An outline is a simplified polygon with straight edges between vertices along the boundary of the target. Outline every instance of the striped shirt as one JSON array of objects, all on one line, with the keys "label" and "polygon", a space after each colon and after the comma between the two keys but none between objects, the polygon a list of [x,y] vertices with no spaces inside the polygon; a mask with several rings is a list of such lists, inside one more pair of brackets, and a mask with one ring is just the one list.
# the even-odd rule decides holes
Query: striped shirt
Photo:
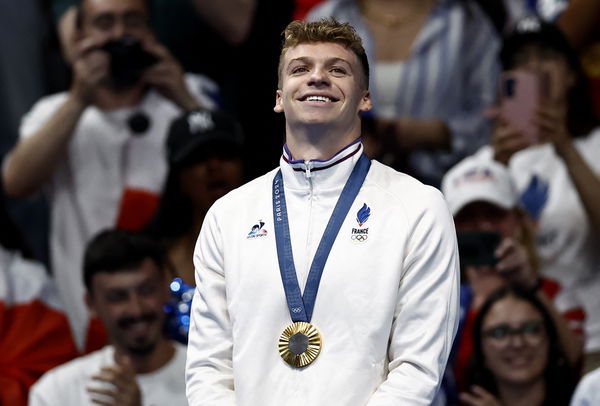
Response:
[{"label": "striped shirt", "polygon": [[438,186],[445,171],[460,159],[473,153],[481,146],[488,143],[490,138],[489,121],[483,117],[483,110],[494,102],[498,85],[499,62],[497,57],[500,43],[498,36],[492,25],[476,4],[454,0],[439,0],[413,43],[409,57],[399,63],[396,73],[399,83],[395,97],[382,97],[393,105],[385,105],[378,91],[379,75],[387,70],[377,68],[380,64],[374,57],[374,41],[361,15],[356,0],[328,0],[313,9],[306,19],[312,21],[325,17],[333,17],[342,22],[347,22],[353,25],[363,40],[363,44],[373,68],[370,85],[375,117],[391,118],[388,115],[442,120],[451,132],[451,151],[414,150],[410,155],[408,163],[413,175],[428,183]]}]

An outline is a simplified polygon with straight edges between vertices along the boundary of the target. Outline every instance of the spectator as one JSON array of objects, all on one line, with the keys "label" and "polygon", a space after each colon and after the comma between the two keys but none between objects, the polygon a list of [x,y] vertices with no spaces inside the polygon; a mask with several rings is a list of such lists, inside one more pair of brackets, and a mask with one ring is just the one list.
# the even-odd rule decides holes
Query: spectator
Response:
[{"label": "spectator", "polygon": [[365,48],[374,68],[370,86],[374,106],[375,134],[370,140],[381,145],[370,148],[375,156],[426,183],[439,186],[443,175],[448,168],[464,157],[470,155],[489,140],[489,124],[481,112],[495,100],[497,84],[499,40],[495,29],[476,4],[470,1],[444,0],[411,1],[387,0],[329,0],[310,10],[308,21],[331,16],[340,21],[351,23],[365,41]]},{"label": "spectator", "polygon": [[151,234],[165,243],[170,264],[173,266],[174,275],[180,277],[185,283],[194,285],[194,267],[192,261],[193,253],[198,234],[206,213],[214,202],[231,190],[241,185],[243,180],[242,150],[243,136],[238,122],[229,115],[223,112],[202,110],[186,114],[172,123],[167,141],[169,172],[156,216],[147,229]]},{"label": "spectator", "polygon": [[475,321],[473,334],[474,346],[474,361],[469,393],[465,392],[461,394],[461,399],[466,405],[475,406],[489,405],[534,406],[551,405],[556,406],[567,405],[576,383],[575,374],[565,360],[553,321],[545,306],[533,295],[517,289],[502,289],[491,295],[483,305]]},{"label": "spectator", "polygon": [[[460,162],[447,173],[443,180],[442,189],[454,218],[458,236],[463,282],[461,289],[461,321],[454,347],[454,369],[459,388],[464,388],[465,371],[473,351],[472,335],[474,321],[482,305],[494,291],[512,286],[532,292],[551,316],[558,332],[558,338],[572,367],[580,366],[582,353],[584,312],[576,297],[567,289],[562,288],[557,282],[541,277],[534,245],[532,225],[526,213],[520,208],[517,194],[506,167],[491,160],[475,157],[469,157]],[[486,239],[495,236],[498,240],[486,245]]]},{"label": "spectator", "polygon": [[596,114],[600,116],[600,2],[585,0],[531,0],[526,2],[529,11],[546,21],[555,23],[565,35],[573,49],[579,54],[583,69],[588,79],[590,87]]},{"label": "spectator", "polygon": [[534,126],[536,139],[529,138],[512,123],[516,115],[500,111],[490,150],[483,150],[481,154],[492,154],[497,161],[507,164],[525,209],[536,222],[536,243],[542,274],[556,280],[564,287],[574,291],[586,309],[586,370],[592,369],[600,364],[600,299],[600,252],[597,248],[600,243],[600,162],[597,158],[600,152],[600,131],[577,59],[561,32],[553,25],[529,18],[519,22],[514,32],[506,39],[501,54],[504,69],[530,72],[546,83],[541,85],[549,90],[546,98],[541,101],[530,121]]},{"label": "spectator", "polygon": [[[276,158],[281,150],[283,143],[284,121],[272,111],[272,90],[276,85],[276,76],[272,74],[277,70],[280,41],[279,35],[292,18],[293,0],[221,0],[217,2],[202,0],[148,0],[152,16],[152,24],[159,39],[181,63],[187,71],[206,75],[219,84],[220,108],[234,115],[241,123],[245,135],[245,155],[248,180],[263,174],[279,163]],[[79,0],[53,0],[62,43],[69,44],[70,32],[74,18],[72,5]],[[260,59],[260,64],[251,63]],[[267,138],[264,134],[273,134]]]},{"label": "spectator", "polygon": [[54,287],[43,266],[27,257],[28,250],[20,236],[20,232],[8,216],[3,196],[0,196],[0,389],[0,405],[26,406],[29,388],[44,372],[77,356],[78,353],[68,327],[68,321],[63,312]]},{"label": "spectator", "polygon": [[600,367],[584,376],[576,388],[570,406],[591,406],[600,404]]},{"label": "spectator", "polygon": [[[117,226],[130,229],[140,228],[153,215],[167,171],[164,147],[168,123],[181,112],[214,105],[206,95],[215,91],[214,83],[199,77],[185,77],[179,65],[154,38],[148,23],[148,11],[144,0],[84,0],[79,8],[77,55],[73,63],[73,80],[70,91],[42,98],[24,118],[20,133],[21,140],[7,157],[2,171],[8,195],[24,197],[50,185],[51,224],[50,239],[51,266],[78,345],[84,348],[88,319],[83,299],[83,288],[78,270],[84,245],[93,234],[106,227]],[[122,61],[117,54],[126,59],[131,53],[119,54],[128,44],[134,47],[139,42],[141,47],[136,55],[141,59],[155,62],[144,70],[121,70],[118,66],[130,66],[139,59]],[[112,47],[113,56],[107,47]]]},{"label": "spectator", "polygon": [[79,406],[96,404],[115,405],[186,405],[184,381],[185,347],[171,341],[164,336],[163,329],[164,318],[163,307],[168,297],[164,256],[158,244],[143,235],[121,230],[108,230],[100,233],[92,239],[86,249],[83,268],[86,291],[86,302],[92,312],[98,316],[107,328],[112,344],[100,350],[62,365],[48,372],[30,391],[30,406],[46,405]]},{"label": "spectator", "polygon": [[172,124],[167,143],[170,169],[157,214],[147,229],[149,233],[164,243],[174,279],[170,285],[172,293],[171,300],[166,308],[169,315],[167,323],[170,337],[187,344],[189,325],[190,306],[195,284],[194,275],[193,254],[198,234],[206,213],[211,205],[219,198],[242,184],[243,178],[242,147],[243,137],[239,124],[230,116],[221,112],[204,110],[190,113],[181,117]]}]

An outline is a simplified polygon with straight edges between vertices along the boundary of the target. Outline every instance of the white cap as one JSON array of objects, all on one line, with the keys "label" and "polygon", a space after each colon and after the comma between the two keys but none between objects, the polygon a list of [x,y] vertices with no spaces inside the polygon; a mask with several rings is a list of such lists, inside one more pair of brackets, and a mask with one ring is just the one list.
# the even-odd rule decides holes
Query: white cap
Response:
[{"label": "white cap", "polygon": [[461,161],[447,172],[442,181],[442,190],[452,214],[455,215],[468,204],[477,201],[485,201],[506,209],[512,209],[518,205],[518,194],[514,186],[507,169],[504,165],[487,158],[479,156],[480,157],[469,157]]}]

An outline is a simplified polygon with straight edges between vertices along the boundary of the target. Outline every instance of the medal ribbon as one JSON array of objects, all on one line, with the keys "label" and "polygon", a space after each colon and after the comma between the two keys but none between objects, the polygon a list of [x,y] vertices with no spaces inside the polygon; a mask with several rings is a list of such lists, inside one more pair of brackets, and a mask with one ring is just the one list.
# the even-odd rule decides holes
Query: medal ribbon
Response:
[{"label": "medal ribbon", "polygon": [[369,170],[371,163],[367,156],[363,153],[356,164],[339,197],[316,252],[310,268],[303,296],[300,289],[294,264],[282,175],[281,170],[278,171],[273,181],[273,213],[277,252],[281,276],[291,318],[295,322],[301,321],[310,322],[322,273],[329,254],[341,226],[360,189]]}]

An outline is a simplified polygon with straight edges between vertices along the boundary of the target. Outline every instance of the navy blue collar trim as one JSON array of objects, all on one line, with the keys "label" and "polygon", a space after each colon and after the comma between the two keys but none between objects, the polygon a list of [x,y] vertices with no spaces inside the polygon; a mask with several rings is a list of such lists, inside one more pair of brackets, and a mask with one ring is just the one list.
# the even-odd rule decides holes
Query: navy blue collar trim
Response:
[{"label": "navy blue collar trim", "polygon": [[[360,146],[357,147],[352,151],[340,157],[336,161],[336,157],[355,146],[360,145],[361,138],[357,138],[357,139],[336,153],[330,158],[326,160],[311,160],[308,162],[313,162],[319,164],[325,164],[322,166],[316,166],[310,169],[313,171],[317,171],[327,169],[340,163],[350,158],[360,151]],[[307,163],[302,160],[295,160],[289,159],[292,155],[285,143],[284,148],[284,153],[282,157],[285,162],[291,165],[293,170],[303,172],[306,170],[301,167],[295,165],[304,165]]]}]

